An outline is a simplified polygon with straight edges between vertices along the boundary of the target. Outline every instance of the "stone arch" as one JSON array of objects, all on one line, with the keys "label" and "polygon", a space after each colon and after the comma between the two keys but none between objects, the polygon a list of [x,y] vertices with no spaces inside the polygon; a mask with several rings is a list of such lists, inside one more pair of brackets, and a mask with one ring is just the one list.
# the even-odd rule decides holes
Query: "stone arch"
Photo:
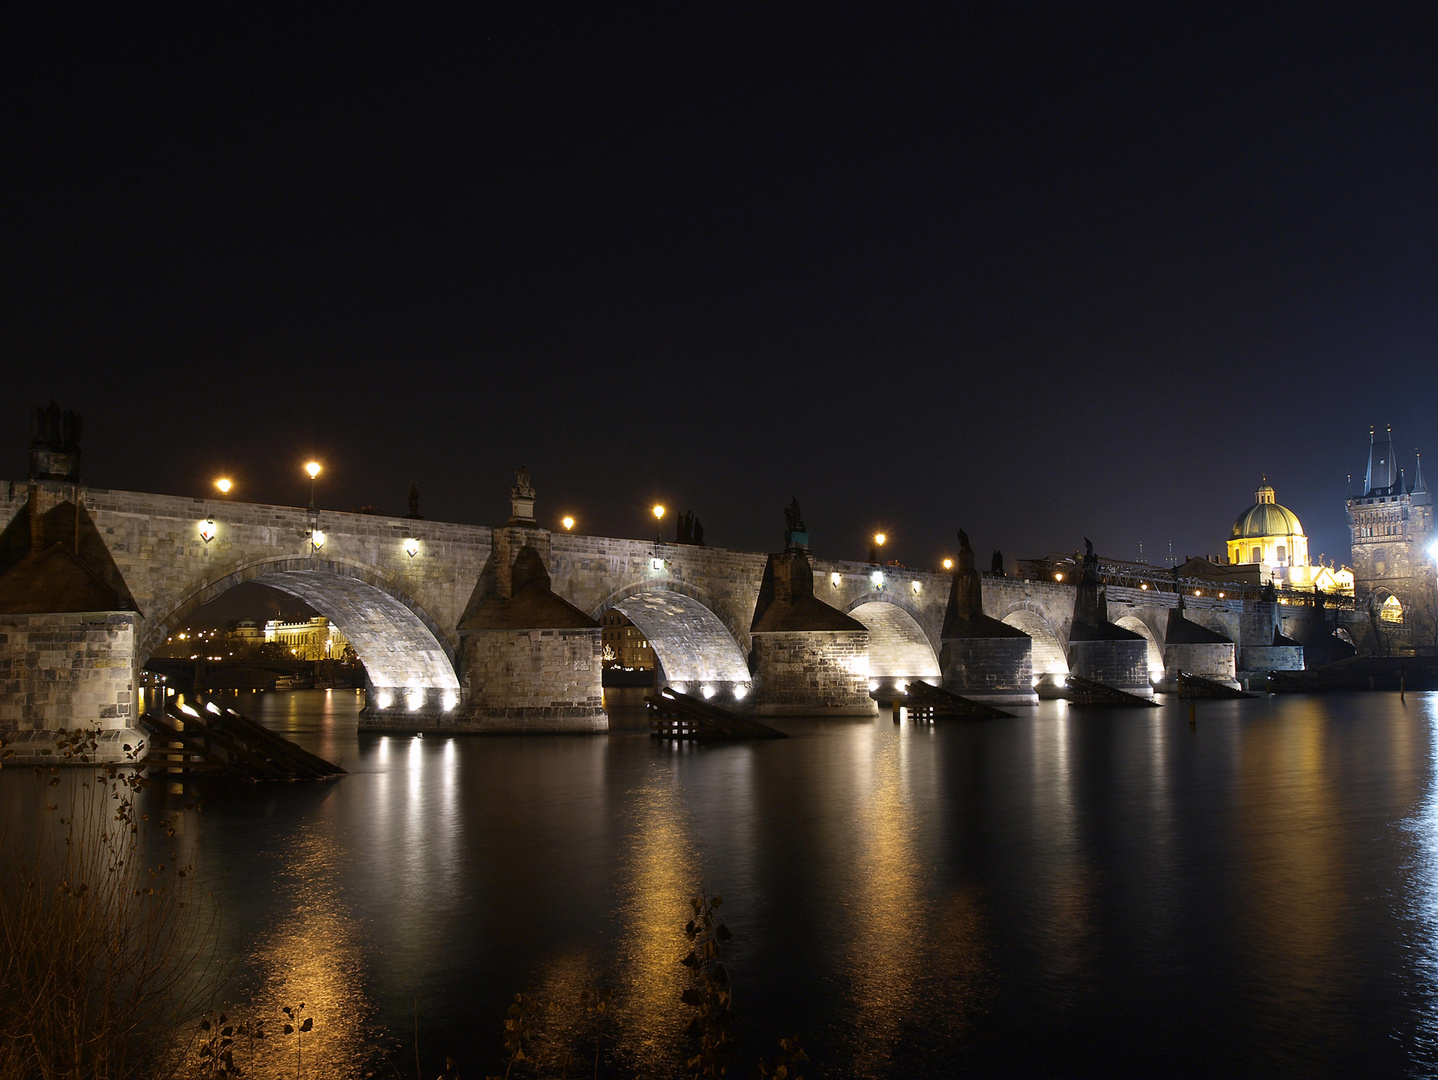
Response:
[{"label": "stone arch", "polygon": [[252,562],[195,589],[171,613],[154,619],[138,656],[142,665],[174,627],[181,626],[193,610],[244,581],[256,581],[297,597],[330,619],[349,639],[366,671],[371,687],[380,692],[418,693],[426,705],[431,697],[446,699],[446,710],[458,700],[460,685],[455,666],[455,644],[426,611],[384,574],[362,564],[308,557],[286,557]]},{"label": "stone arch", "polygon": [[1146,654],[1150,681],[1157,681],[1162,678],[1165,669],[1162,640],[1141,616],[1135,612],[1129,612],[1114,620],[1115,625],[1139,634],[1145,638],[1147,643]]},{"label": "stone arch", "polygon": [[879,593],[869,593],[850,604],[845,613],[862,623],[869,630],[869,667],[871,679],[882,682],[901,682],[911,678],[937,680],[941,673],[936,651],[916,612],[908,605],[891,596]]},{"label": "stone arch", "polygon": [[1066,643],[1058,631],[1049,621],[1044,612],[1028,602],[1014,607],[1003,616],[1001,621],[1028,634],[1033,641],[1032,652],[1033,671],[1036,678],[1046,675],[1065,677],[1069,674]]},{"label": "stone arch", "polygon": [[732,628],[705,601],[702,591],[679,582],[663,583],[634,583],[612,593],[589,613],[597,619],[612,607],[620,611],[643,632],[654,651],[663,681],[685,692],[743,697],[752,683],[745,652]]}]

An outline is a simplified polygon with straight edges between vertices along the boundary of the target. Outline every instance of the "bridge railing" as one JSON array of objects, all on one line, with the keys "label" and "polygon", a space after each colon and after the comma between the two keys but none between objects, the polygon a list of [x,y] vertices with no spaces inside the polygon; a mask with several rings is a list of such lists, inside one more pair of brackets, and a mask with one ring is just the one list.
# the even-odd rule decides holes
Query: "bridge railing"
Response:
[{"label": "bridge railing", "polygon": [[[1098,574],[1101,584],[1162,593],[1179,593],[1189,596],[1211,596],[1257,602],[1262,601],[1269,589],[1268,585],[1248,581],[1186,576],[1175,577],[1172,571],[1150,565],[1099,558]],[[1080,560],[1070,556],[1058,556],[1045,559],[1016,560],[1017,576],[1033,580],[1076,582],[1082,569]],[[1274,584],[1272,598],[1281,604],[1291,606],[1314,606],[1316,593]],[[1343,594],[1319,593],[1323,607],[1351,611],[1355,608],[1354,598]]]}]

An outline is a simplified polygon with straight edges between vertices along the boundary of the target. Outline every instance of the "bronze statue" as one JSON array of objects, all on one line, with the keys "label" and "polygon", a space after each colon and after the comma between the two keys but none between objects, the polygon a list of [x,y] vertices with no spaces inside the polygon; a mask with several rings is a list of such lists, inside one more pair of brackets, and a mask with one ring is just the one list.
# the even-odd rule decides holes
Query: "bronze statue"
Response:
[{"label": "bronze statue", "polygon": [[786,530],[790,532],[806,532],[805,526],[802,520],[799,501],[793,496],[789,505],[785,510],[786,522]]},{"label": "bronze statue", "polygon": [[512,489],[512,497],[522,497],[533,498],[535,494],[530,473],[525,465],[521,465],[515,475],[515,483]]}]

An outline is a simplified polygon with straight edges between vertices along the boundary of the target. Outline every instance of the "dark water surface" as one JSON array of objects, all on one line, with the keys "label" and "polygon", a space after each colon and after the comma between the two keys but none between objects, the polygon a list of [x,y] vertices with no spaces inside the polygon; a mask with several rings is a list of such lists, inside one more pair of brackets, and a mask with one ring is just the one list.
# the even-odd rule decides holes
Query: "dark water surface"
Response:
[{"label": "dark water surface", "polygon": [[613,988],[601,1051],[606,1075],[674,1076],[681,1070],[686,899],[701,889],[722,895],[744,1066],[798,1032],[813,1059],[808,1076],[1406,1076],[1438,1073],[1438,785],[1434,785],[1438,696],[1375,694],[1200,703],[1194,729],[1185,703],[1138,711],[1074,710],[1052,701],[1006,722],[951,722],[932,728],[873,721],[779,721],[791,740],[679,748],[650,740],[631,710],[610,737],[415,738],[356,734],[353,691],[244,696],[242,709],[351,771],[335,783],[205,787],[196,811],[182,793],[147,792],[154,813],[178,823],[182,854],[220,901],[220,951],[242,961],[225,994],[253,1009],[307,1003],[316,1075],[344,1076],[369,1064],[375,1029],[400,1046],[393,1063],[413,1077],[416,1021],[426,1079],[452,1054],[470,1077],[502,1072],[501,1019],[517,990],[555,1004],[544,1022],[589,1055],[594,1045],[579,999],[585,988]]}]

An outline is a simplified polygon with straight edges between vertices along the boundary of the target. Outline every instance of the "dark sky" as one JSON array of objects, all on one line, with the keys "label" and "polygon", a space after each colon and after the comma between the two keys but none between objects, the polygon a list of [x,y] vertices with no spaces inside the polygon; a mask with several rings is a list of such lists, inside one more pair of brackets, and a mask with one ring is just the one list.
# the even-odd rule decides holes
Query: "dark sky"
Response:
[{"label": "dark sky", "polygon": [[644,537],[653,500],[698,513],[710,543],[765,551],[782,544],[783,506],[797,494],[819,554],[862,558],[870,531],[885,528],[897,559],[930,565],[964,526],[979,549],[1030,557],[1083,544],[1120,559],[1218,552],[1264,472],[1307,527],[1313,552],[1346,559],[1345,475],[1364,468],[1369,424],[1391,424],[1403,458],[1426,448],[1438,483],[1438,278],[1435,198],[1438,98],[1433,22],[1381,21],[1359,5],[1305,4],[1256,16],[1243,7],[965,6],[963,16],[815,4],[791,13],[687,5],[484,4],[462,19],[417,6],[41,5],[6,19],[3,184],[0,476],[24,477],[31,408],[52,398],[84,414],[86,483],[195,496],[228,472],[243,499],[304,503],[306,458],[322,460],[321,506],[403,513],[413,479],[426,517],[502,525],[513,468],[528,463],[546,523],[572,511],[585,532]]}]

